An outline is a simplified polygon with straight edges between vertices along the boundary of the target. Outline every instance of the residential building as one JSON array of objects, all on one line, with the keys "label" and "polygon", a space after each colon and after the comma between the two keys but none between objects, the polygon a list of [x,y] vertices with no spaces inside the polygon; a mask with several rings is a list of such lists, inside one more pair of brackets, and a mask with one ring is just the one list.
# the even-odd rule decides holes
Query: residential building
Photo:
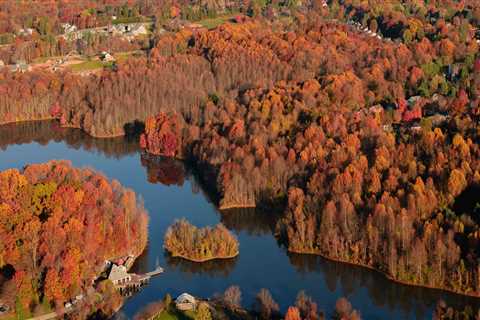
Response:
[{"label": "residential building", "polygon": [[127,272],[127,268],[124,266],[120,266],[113,264],[109,274],[108,279],[112,281],[112,282],[115,286],[126,283],[132,280],[132,275]]}]

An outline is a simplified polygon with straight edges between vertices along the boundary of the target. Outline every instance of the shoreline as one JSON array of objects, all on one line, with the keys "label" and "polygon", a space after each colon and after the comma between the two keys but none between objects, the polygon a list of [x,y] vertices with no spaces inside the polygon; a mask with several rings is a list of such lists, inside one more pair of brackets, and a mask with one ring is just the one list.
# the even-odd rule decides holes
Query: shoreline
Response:
[{"label": "shoreline", "polygon": [[294,254],[311,255],[318,256],[324,259],[335,262],[347,264],[353,266],[364,268],[368,269],[374,272],[378,273],[384,277],[388,280],[394,282],[394,283],[411,287],[415,287],[446,292],[453,294],[467,297],[480,298],[480,294],[469,293],[465,292],[456,291],[452,289],[446,288],[437,287],[426,284],[418,284],[401,280],[396,279],[392,277],[386,273],[374,267],[365,264],[348,261],[327,256],[327,255],[314,251],[306,251],[294,250],[287,248],[287,251]]},{"label": "shoreline", "polygon": [[0,126],[12,125],[17,124],[33,122],[41,122],[56,121],[60,126],[60,128],[71,129],[76,129],[80,130],[85,134],[93,138],[100,139],[109,139],[123,137],[127,135],[124,133],[120,134],[104,135],[94,135],[84,130],[85,129],[80,126],[72,125],[61,125],[57,118],[53,117],[46,117],[44,118],[25,119],[17,120],[13,120],[0,122]]},{"label": "shoreline", "polygon": [[45,118],[27,119],[16,120],[4,121],[0,122],[0,126],[15,124],[25,123],[32,122],[50,121],[57,120],[55,117],[45,117]]},{"label": "shoreline", "polygon": [[190,261],[190,262],[201,263],[209,261],[218,260],[226,260],[236,258],[238,255],[239,257],[239,251],[232,255],[228,256],[217,257],[200,259],[191,258],[184,255],[175,255],[168,250],[165,250],[174,258],[179,258]]},{"label": "shoreline", "polygon": [[244,205],[231,205],[219,206],[218,209],[221,210],[237,209],[248,208],[257,208],[257,205],[255,204],[248,204]]},{"label": "shoreline", "polygon": [[[378,273],[385,277],[387,279],[395,283],[408,286],[424,288],[432,290],[437,290],[467,297],[480,298],[480,293],[462,292],[452,289],[433,286],[426,284],[419,284],[396,279],[384,272],[374,267],[365,264],[348,261],[327,256],[316,251],[303,251],[287,248],[287,251],[296,254],[315,255],[331,261],[348,264],[354,266],[366,268]],[[215,260],[225,260],[237,257],[239,253],[231,256],[223,257],[216,257],[205,259],[193,259],[183,255],[174,255],[169,252],[172,257],[184,259],[188,261],[199,263]],[[0,126],[11,124],[46,121],[53,121],[58,119],[51,117],[47,118],[20,120],[16,120],[4,122],[0,122]],[[96,136],[92,135],[81,128],[72,126],[62,126],[62,128],[79,129],[86,134],[94,138],[103,139],[113,138],[125,136],[125,134],[114,136]],[[223,210],[243,208],[256,208],[258,205],[248,205],[242,206],[230,205],[228,206],[218,206],[218,210]],[[141,152],[153,157],[158,157],[158,155],[153,154],[143,149]],[[176,157],[172,157],[183,162],[184,159]]]}]

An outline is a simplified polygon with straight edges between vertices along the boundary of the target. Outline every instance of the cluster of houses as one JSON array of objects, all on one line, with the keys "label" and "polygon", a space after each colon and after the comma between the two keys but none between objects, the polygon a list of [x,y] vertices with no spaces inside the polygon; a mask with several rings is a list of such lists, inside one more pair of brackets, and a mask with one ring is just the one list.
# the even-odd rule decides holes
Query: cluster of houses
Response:
[{"label": "cluster of houses", "polygon": [[[352,26],[355,28],[359,31],[365,33],[371,37],[375,37],[380,40],[382,40],[382,38],[381,34],[378,33],[371,30],[367,27],[363,27],[361,23],[352,20],[348,20],[347,23],[347,24]],[[388,38],[386,38],[386,40],[391,40]]]},{"label": "cluster of houses", "polygon": [[68,40],[75,40],[82,39],[88,34],[102,34],[114,36],[121,36],[125,37],[130,40],[138,36],[144,35],[148,34],[148,23],[134,23],[114,24],[102,27],[83,29],[79,30],[76,26],[68,23],[61,24],[63,31],[63,37]]}]

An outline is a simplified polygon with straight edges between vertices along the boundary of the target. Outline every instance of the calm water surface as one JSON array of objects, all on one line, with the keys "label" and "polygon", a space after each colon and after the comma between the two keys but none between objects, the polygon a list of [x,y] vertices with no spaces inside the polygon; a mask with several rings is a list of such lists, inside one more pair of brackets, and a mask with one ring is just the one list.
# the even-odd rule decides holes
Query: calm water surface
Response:
[{"label": "calm water surface", "polygon": [[[199,186],[194,174],[178,162],[171,160],[155,160],[142,158],[136,142],[123,139],[93,139],[74,129],[59,129],[52,122],[40,122],[0,127],[0,170],[56,159],[68,159],[76,166],[93,168],[131,188],[143,199],[150,216],[148,248],[135,264],[134,272],[146,272],[152,270],[157,262],[167,270],[163,275],[152,279],[149,285],[127,300],[120,313],[128,318],[132,318],[134,314],[147,304],[160,299],[167,293],[175,296],[183,292],[206,297],[224,291],[229,285],[239,285],[242,290],[242,299],[245,306],[251,305],[257,292],[262,288],[268,288],[283,310],[293,303],[299,290],[303,289],[314,298],[321,310],[332,311],[337,298],[346,296],[361,313],[364,319],[430,319],[436,302],[442,298],[449,304],[462,307],[469,304],[478,308],[479,300],[437,291],[394,284],[375,272],[361,268],[333,262],[314,256],[290,254],[277,243],[273,235],[275,213],[256,212],[252,210],[234,210],[219,212]],[[232,260],[198,264],[168,257],[163,250],[163,236],[168,226],[181,216],[198,226],[212,225],[223,222],[240,240],[240,255]]]}]

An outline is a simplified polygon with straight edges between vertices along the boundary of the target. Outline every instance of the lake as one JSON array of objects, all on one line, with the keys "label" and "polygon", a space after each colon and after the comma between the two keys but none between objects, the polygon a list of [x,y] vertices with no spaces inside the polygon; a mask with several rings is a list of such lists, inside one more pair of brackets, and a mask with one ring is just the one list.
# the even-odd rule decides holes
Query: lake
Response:
[{"label": "lake", "polygon": [[[468,304],[478,308],[480,304],[478,299],[451,294],[440,291],[395,284],[376,272],[362,268],[334,262],[315,256],[290,254],[278,244],[274,236],[275,220],[282,212],[261,212],[251,209],[219,212],[199,183],[195,173],[180,162],[170,159],[161,159],[142,156],[135,139],[118,138],[112,139],[94,139],[75,129],[60,129],[55,122],[35,122],[0,127],[0,170],[57,159],[69,160],[76,166],[93,168],[131,188],[142,198],[150,216],[148,247],[134,265],[134,272],[145,272],[153,270],[158,262],[165,269],[165,273],[152,279],[149,284],[126,301],[120,313],[129,318],[150,302],[162,299],[167,292],[174,297],[183,292],[206,297],[222,292],[230,285],[239,285],[242,291],[242,301],[244,306],[250,307],[258,290],[268,288],[283,310],[293,303],[298,292],[303,289],[317,302],[319,309],[331,313],[338,298],[344,296],[348,298],[355,309],[360,311],[363,319],[430,319],[437,300],[444,299],[449,305],[462,307]],[[183,217],[198,226],[214,225],[222,221],[238,237],[240,244],[240,255],[235,259],[198,264],[172,258],[165,254],[163,247],[163,234],[175,220]]]}]

